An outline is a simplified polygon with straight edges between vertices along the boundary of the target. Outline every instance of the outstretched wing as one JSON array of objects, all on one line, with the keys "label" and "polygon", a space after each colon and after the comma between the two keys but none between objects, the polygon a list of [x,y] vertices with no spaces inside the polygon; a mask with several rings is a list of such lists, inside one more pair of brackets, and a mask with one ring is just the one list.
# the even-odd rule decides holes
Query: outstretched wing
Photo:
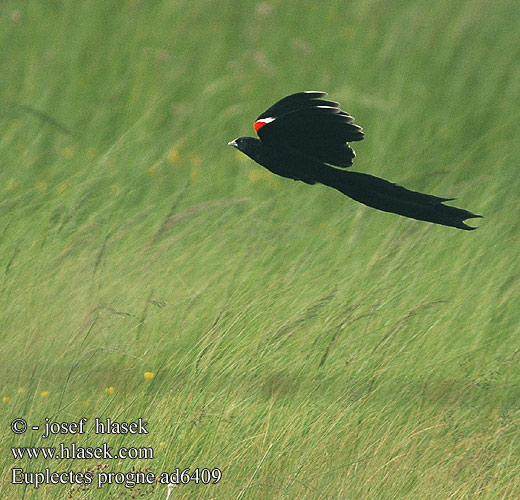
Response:
[{"label": "outstretched wing", "polygon": [[355,154],[348,142],[362,140],[364,136],[362,128],[354,124],[354,118],[346,112],[341,110],[338,102],[321,99],[328,95],[324,92],[309,91],[293,94],[282,99],[260,115],[254,123],[254,127],[261,141],[267,144],[283,144],[313,159],[336,166],[345,167],[352,165]]}]

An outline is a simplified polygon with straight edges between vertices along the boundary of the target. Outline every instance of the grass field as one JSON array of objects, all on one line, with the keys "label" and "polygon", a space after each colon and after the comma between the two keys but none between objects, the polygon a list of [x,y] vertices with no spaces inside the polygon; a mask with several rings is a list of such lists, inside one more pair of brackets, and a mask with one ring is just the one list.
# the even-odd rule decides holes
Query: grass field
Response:
[{"label": "grass field", "polygon": [[[520,493],[520,268],[519,264],[520,50],[517,33],[520,3],[508,1],[315,1],[133,0],[124,1],[4,0],[0,5],[0,379],[1,499],[51,499],[166,498],[166,485],[134,486],[11,485],[12,469],[89,472],[120,472],[220,468],[223,476],[217,485],[187,484],[174,489],[169,500],[396,499],[519,499]],[[356,146],[355,170],[381,176],[415,190],[457,198],[456,205],[484,215],[477,231],[467,232],[411,220],[367,208],[330,189],[276,178],[225,144],[235,137],[252,134],[252,120],[278,98],[299,90],[325,90],[363,125],[367,138]],[[100,446],[105,441],[112,447],[153,447],[154,460],[13,459],[12,446]],[[41,431],[14,436],[9,427],[15,417],[43,427],[45,417],[61,423],[89,418],[88,433],[41,438]],[[95,435],[90,428],[95,417],[148,422],[148,435]]]}]

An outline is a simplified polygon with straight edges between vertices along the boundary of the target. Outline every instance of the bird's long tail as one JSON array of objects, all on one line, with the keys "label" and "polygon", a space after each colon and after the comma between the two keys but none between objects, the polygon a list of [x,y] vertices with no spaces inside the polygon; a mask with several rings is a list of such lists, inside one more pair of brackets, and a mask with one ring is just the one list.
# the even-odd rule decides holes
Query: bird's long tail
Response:
[{"label": "bird's long tail", "polygon": [[316,180],[341,192],[355,200],[368,206],[384,211],[394,213],[411,218],[467,230],[477,229],[464,223],[465,219],[482,217],[469,211],[446,205],[443,203],[454,198],[444,198],[412,191],[380,178],[366,174],[342,170],[327,166],[326,168],[321,170],[320,174]]}]

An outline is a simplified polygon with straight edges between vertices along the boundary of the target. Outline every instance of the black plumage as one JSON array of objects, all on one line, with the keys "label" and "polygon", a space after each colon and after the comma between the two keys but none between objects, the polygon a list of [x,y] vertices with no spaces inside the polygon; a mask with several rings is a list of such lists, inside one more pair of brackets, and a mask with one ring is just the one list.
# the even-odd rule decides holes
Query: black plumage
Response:
[{"label": "black plumage", "polygon": [[283,98],[260,115],[253,125],[259,138],[241,137],[229,143],[275,174],[310,184],[320,183],[333,188],[361,203],[374,208],[412,218],[467,230],[476,229],[464,223],[465,219],[482,217],[469,211],[443,204],[451,199],[415,192],[380,178],[371,175],[343,170],[352,165],[355,153],[348,143],[362,140],[364,136],[362,128],[355,124],[352,116],[341,109],[338,102],[322,99],[328,95],[324,92],[301,92]]}]

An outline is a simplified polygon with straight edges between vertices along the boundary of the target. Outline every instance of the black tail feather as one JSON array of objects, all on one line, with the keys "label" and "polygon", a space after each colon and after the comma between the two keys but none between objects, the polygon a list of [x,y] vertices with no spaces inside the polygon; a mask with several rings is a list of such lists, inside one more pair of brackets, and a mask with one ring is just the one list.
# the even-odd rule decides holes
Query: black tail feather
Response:
[{"label": "black tail feather", "polygon": [[464,220],[471,218],[480,218],[481,216],[466,210],[442,204],[443,202],[452,201],[454,198],[444,198],[412,191],[380,178],[371,175],[355,172],[339,170],[331,167],[327,167],[321,170],[320,176],[316,180],[325,185],[332,187],[362,204],[384,211],[394,213],[415,219],[458,228],[465,230],[473,230],[477,228],[465,224]]}]

